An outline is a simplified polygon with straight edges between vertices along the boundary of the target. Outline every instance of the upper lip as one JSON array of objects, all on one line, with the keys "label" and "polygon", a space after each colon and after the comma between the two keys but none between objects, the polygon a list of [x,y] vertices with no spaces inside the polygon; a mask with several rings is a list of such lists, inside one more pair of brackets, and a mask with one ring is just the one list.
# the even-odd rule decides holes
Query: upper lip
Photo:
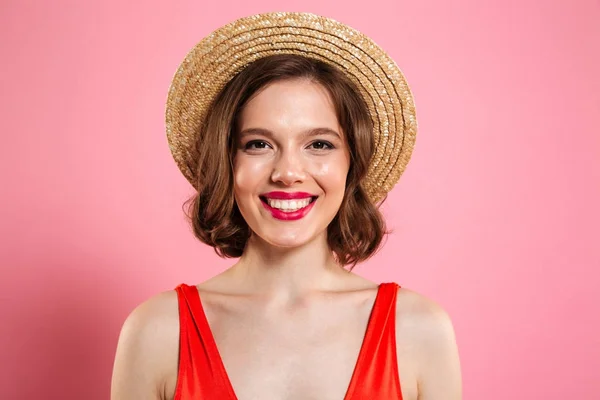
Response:
[{"label": "upper lip", "polygon": [[264,193],[260,195],[271,199],[281,199],[285,200],[296,199],[302,199],[309,198],[317,196],[310,193],[304,192],[291,192],[275,191],[271,191],[273,192]]}]

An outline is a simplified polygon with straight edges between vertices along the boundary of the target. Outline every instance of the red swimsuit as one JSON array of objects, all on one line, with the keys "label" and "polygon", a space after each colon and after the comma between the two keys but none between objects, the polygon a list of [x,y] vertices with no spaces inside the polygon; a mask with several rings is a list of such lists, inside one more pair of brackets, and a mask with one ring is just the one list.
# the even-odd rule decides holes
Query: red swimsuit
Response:
[{"label": "red swimsuit", "polygon": [[[176,287],[179,302],[180,340],[179,369],[174,400],[237,400],[222,361],[203,309],[198,290],[195,286],[183,284]],[[395,283],[383,283],[379,285],[376,299],[372,309],[367,328],[351,380],[344,400],[379,400],[402,399],[397,363],[395,336],[395,307],[397,290],[401,287]]]}]

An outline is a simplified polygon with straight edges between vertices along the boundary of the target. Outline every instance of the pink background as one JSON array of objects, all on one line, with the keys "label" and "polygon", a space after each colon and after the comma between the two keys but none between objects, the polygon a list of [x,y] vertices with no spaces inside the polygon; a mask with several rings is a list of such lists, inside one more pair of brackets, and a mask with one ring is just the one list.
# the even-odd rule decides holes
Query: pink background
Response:
[{"label": "pink background", "polygon": [[[420,127],[413,159],[399,185],[392,191],[383,210],[395,232],[378,255],[355,271],[373,280],[397,282],[441,302],[453,319],[462,360],[465,399],[600,399],[600,210],[600,5],[599,1],[467,0],[337,2],[304,0],[286,2],[285,11],[308,11],[332,17],[366,33],[391,54],[404,71],[415,94]],[[160,291],[172,289],[180,282],[197,283],[225,268],[233,260],[220,260],[211,249],[195,241],[184,221],[181,204],[192,191],[170,157],[164,132],[164,104],[171,77],[187,50],[213,29],[236,18],[258,12],[283,10],[280,1],[182,2],[74,1],[14,1],[3,1],[0,8],[2,145],[0,149],[2,188],[0,215],[0,385],[3,399],[108,399],[114,352],[121,323],[136,304]]]}]

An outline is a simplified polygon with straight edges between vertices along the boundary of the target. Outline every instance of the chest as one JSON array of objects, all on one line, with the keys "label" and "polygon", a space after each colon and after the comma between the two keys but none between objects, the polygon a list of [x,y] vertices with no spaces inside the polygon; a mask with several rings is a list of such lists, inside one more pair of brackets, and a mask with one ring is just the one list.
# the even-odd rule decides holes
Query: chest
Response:
[{"label": "chest", "polygon": [[191,302],[184,307],[181,322],[184,339],[180,343],[180,359],[184,367],[172,383],[167,380],[166,393],[172,393],[176,382],[179,388],[177,400],[196,398],[203,392],[203,398],[218,398],[231,400],[270,399],[278,400],[313,399],[326,400],[391,399],[416,400],[417,386],[411,359],[403,354],[412,346],[403,346],[402,341],[395,346],[393,301],[378,296],[374,304],[372,299],[351,303],[344,301],[337,305],[335,301],[321,302],[318,307],[301,307],[291,310],[273,312],[263,308],[246,307],[247,302],[212,302],[206,297],[202,303],[196,302],[192,293]]},{"label": "chest", "polygon": [[269,398],[290,400],[299,399],[339,400],[344,398],[352,378],[363,342],[369,318],[369,307],[364,310],[356,310],[350,313],[339,310],[321,310],[317,313],[303,312],[292,313],[286,316],[256,315],[252,313],[209,315],[214,339],[229,379],[239,400],[264,399],[268,392]]}]

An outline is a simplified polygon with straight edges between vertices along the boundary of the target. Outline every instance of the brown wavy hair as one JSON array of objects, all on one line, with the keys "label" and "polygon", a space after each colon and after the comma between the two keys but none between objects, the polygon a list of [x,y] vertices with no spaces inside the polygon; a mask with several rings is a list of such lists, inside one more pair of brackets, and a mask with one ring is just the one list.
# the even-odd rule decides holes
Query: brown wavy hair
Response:
[{"label": "brown wavy hair", "polygon": [[184,210],[195,235],[200,241],[213,247],[218,255],[223,258],[241,257],[251,232],[241,214],[233,197],[233,163],[238,120],[241,110],[253,95],[270,83],[283,80],[304,78],[320,84],[327,89],[332,99],[339,123],[346,135],[351,159],[343,200],[337,214],[327,228],[328,245],[340,265],[351,265],[350,270],[358,263],[371,257],[379,248],[384,237],[388,233],[384,219],[379,209],[385,198],[377,206],[369,200],[361,183],[367,172],[374,150],[373,124],[366,104],[353,82],[334,66],[321,61],[297,55],[278,54],[262,58],[250,64],[234,77],[215,98],[205,122],[200,131],[188,168],[195,172],[197,192],[184,203]]}]

